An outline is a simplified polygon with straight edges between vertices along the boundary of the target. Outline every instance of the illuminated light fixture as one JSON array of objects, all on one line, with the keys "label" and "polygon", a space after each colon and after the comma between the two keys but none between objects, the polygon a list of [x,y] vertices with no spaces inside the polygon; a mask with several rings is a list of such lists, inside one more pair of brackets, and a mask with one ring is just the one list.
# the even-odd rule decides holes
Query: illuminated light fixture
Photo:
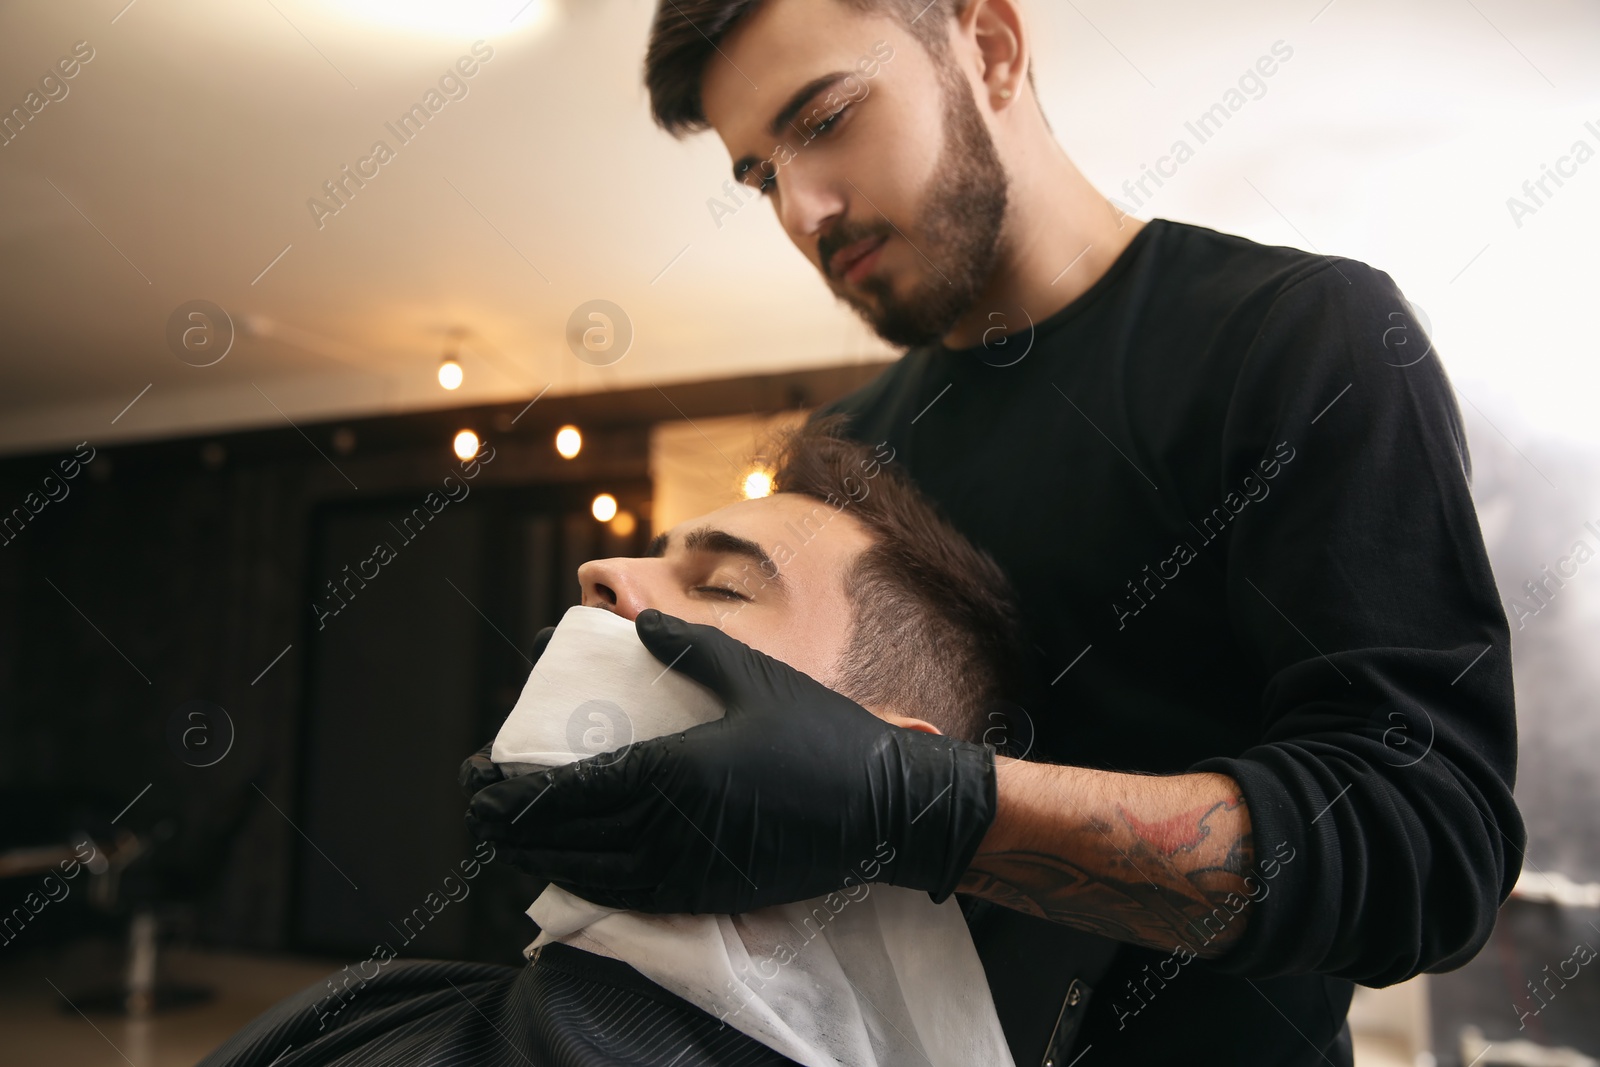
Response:
[{"label": "illuminated light fixture", "polygon": [[595,497],[592,503],[591,510],[594,517],[601,522],[610,522],[618,514],[618,505],[615,497],[608,493],[601,493]]},{"label": "illuminated light fixture", "polygon": [[772,477],[770,472],[761,468],[754,468],[746,474],[743,484],[743,494],[746,499],[755,499],[772,495]]},{"label": "illuminated light fixture", "polygon": [[555,5],[549,0],[453,0],[447,3],[436,0],[329,0],[326,6],[350,18],[395,29],[434,35],[452,36],[466,34],[500,35],[537,28],[551,21]]},{"label": "illuminated light fixture", "polygon": [[632,512],[625,510],[617,512],[610,525],[614,533],[620,537],[627,537],[633,534],[637,526],[637,521]]},{"label": "illuminated light fixture", "polygon": [[566,459],[574,459],[579,453],[582,446],[582,438],[579,429],[572,425],[566,425],[559,429],[555,438],[555,446],[559,455]]},{"label": "illuminated light fixture", "polygon": [[447,390],[455,390],[461,386],[464,376],[464,371],[459,361],[452,355],[447,355],[439,365],[437,372],[437,377],[440,385]]},{"label": "illuminated light fixture", "polygon": [[452,448],[457,457],[464,462],[472,459],[478,454],[480,447],[480,441],[478,435],[470,429],[463,429],[454,436]]}]

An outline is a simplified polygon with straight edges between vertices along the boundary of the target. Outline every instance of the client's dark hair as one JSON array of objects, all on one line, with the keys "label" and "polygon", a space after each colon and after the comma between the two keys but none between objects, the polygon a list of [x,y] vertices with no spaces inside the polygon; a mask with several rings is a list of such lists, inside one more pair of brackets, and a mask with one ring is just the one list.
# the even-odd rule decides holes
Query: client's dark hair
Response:
[{"label": "client's dark hair", "polygon": [[839,664],[838,689],[859,703],[885,705],[927,721],[947,735],[970,741],[981,740],[989,715],[1006,701],[1019,699],[1021,627],[1011,585],[997,563],[958,532],[894,461],[888,446],[873,447],[845,438],[846,415],[832,415],[811,421],[779,437],[772,449],[774,491],[810,496],[854,517],[873,539],[844,578],[854,615],[845,653]]}]

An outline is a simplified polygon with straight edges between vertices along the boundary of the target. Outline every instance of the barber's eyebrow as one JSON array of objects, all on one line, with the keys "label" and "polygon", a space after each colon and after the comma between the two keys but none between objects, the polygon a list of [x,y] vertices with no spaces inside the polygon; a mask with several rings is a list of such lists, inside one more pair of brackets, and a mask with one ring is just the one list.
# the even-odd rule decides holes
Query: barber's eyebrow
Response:
[{"label": "barber's eyebrow", "polygon": [[[784,128],[790,125],[795,116],[810,99],[826,88],[850,76],[851,71],[834,71],[819,76],[804,84],[793,93],[772,119],[766,131],[772,137],[780,136]],[[744,174],[763,160],[754,155],[747,154],[734,163],[732,170],[735,181],[742,182]]]},{"label": "barber's eyebrow", "polygon": [[[782,577],[778,567],[763,548],[756,542],[721,529],[702,527],[691,531],[684,536],[683,543],[686,550],[744,557],[754,562],[763,570],[763,577],[776,584],[782,585]],[[665,555],[669,542],[669,533],[663,532],[652,538],[646,556],[659,558]]]}]

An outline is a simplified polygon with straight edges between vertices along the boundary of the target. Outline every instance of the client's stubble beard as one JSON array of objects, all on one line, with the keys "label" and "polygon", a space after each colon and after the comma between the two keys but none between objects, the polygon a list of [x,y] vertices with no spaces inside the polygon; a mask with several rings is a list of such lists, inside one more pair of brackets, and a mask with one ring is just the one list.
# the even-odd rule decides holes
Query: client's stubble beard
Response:
[{"label": "client's stubble beard", "polygon": [[[940,81],[944,103],[944,144],[911,233],[904,234],[930,272],[906,296],[897,298],[888,279],[873,275],[862,280],[858,287],[825,275],[832,292],[859,313],[879,336],[895,346],[912,347],[936,342],[970,309],[990,277],[1001,252],[1001,233],[1007,205],[1008,179],[989,132],[974,103],[969,85],[952,62],[941,64]],[[896,231],[887,222],[861,227],[842,227],[825,237],[819,249],[826,265],[836,249],[869,237],[894,235]]]}]

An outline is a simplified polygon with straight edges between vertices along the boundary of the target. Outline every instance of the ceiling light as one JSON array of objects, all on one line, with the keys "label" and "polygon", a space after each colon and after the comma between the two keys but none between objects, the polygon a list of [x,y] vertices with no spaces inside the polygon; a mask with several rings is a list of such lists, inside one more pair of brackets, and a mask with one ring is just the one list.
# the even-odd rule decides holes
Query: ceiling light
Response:
[{"label": "ceiling light", "polygon": [[771,473],[764,469],[756,468],[746,474],[743,484],[743,494],[746,499],[754,499],[769,496],[773,491]]},{"label": "ceiling light", "polygon": [[577,426],[567,425],[559,429],[555,438],[555,446],[558,453],[565,459],[572,459],[578,455],[582,446],[582,438]]},{"label": "ceiling light", "polygon": [[601,493],[594,498],[591,509],[594,517],[601,522],[609,522],[617,515],[618,507],[615,497],[608,493]]},{"label": "ceiling light", "polygon": [[472,459],[479,453],[480,443],[477,433],[469,429],[463,429],[456,434],[453,440],[453,449],[457,457],[464,462]]},{"label": "ceiling light", "polygon": [[445,357],[438,367],[437,374],[439,383],[445,390],[455,390],[462,384],[464,373],[462,366],[452,354]]},{"label": "ceiling light", "polygon": [[436,0],[329,0],[327,6],[349,17],[395,29],[441,35],[478,34],[500,36],[510,32],[529,30],[546,24],[554,13],[552,0],[453,0],[447,3]]}]

